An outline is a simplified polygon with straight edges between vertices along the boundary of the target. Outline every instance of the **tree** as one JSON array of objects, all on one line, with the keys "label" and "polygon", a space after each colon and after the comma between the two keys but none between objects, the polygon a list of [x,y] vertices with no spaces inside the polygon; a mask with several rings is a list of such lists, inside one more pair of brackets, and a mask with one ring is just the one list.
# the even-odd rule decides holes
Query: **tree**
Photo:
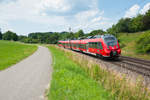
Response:
[{"label": "tree", "polygon": [[144,26],[144,30],[146,30],[150,29],[150,8],[144,16],[142,21]]},{"label": "tree", "polygon": [[150,31],[146,31],[146,32],[142,34],[137,38],[136,43],[137,52],[144,53],[150,53]]},{"label": "tree", "polygon": [[16,33],[12,33],[12,37],[11,35],[12,39],[12,40],[17,41],[18,39],[18,37]]},{"label": "tree", "polygon": [[3,39],[6,40],[11,40],[12,38],[12,32],[10,31],[8,31],[3,34]]},{"label": "tree", "polygon": [[2,40],[2,34],[0,30],[0,40]]},{"label": "tree", "polygon": [[115,29],[116,33],[123,32],[129,32],[129,25],[131,21],[131,19],[129,18],[122,19],[124,18],[120,19],[118,23],[117,23],[115,27],[117,27]]},{"label": "tree", "polygon": [[17,41],[18,39],[18,38],[17,34],[10,31],[8,31],[3,34],[3,39],[6,40],[12,40]]},{"label": "tree", "polygon": [[130,32],[134,32],[143,31],[144,28],[142,20],[143,20],[143,15],[140,15],[140,14],[136,17],[132,18],[131,22],[129,26],[129,30]]},{"label": "tree", "polygon": [[107,33],[112,34],[118,33],[117,32],[116,25],[112,25],[112,27],[108,29],[107,28]]},{"label": "tree", "polygon": [[77,38],[85,36],[84,35],[84,33],[82,29],[79,30],[79,31],[75,33],[75,37]]},{"label": "tree", "polygon": [[29,38],[26,36],[20,35],[18,38],[19,41],[24,42],[25,42],[25,39]]},{"label": "tree", "polygon": [[93,30],[92,33],[91,31],[89,35],[92,36],[105,34],[106,32],[100,29],[98,30]]}]

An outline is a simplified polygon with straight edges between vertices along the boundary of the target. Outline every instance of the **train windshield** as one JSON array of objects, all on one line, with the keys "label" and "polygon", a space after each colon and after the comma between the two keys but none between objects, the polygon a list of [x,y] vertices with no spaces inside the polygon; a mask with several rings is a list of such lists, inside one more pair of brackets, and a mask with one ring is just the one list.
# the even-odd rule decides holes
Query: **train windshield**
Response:
[{"label": "train windshield", "polygon": [[108,47],[109,46],[113,46],[117,45],[117,41],[115,37],[105,37],[104,40]]}]

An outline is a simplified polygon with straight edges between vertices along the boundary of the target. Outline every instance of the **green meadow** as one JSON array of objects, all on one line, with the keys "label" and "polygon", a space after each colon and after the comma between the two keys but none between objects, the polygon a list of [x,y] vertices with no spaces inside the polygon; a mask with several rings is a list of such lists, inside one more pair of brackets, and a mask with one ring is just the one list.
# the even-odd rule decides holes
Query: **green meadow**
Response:
[{"label": "green meadow", "polygon": [[[143,31],[145,32],[130,33],[120,33],[118,37],[118,38],[120,42],[121,43],[119,43],[121,47],[123,57],[124,56],[129,56],[143,59],[150,60],[150,55],[149,55],[150,53],[149,52],[147,53],[138,52],[142,49],[140,48],[136,48],[139,46],[141,46],[141,43],[144,42],[143,45],[143,46],[146,45],[147,42],[148,46],[150,42],[146,41],[145,41],[148,37],[150,41],[150,37],[149,36],[145,37],[141,37],[146,34],[150,34],[150,31]],[[143,47],[141,48],[145,49],[148,47]],[[138,42],[136,41],[141,40]],[[145,40],[142,40],[143,39]]]},{"label": "green meadow", "polygon": [[74,62],[66,56],[64,52],[57,48],[53,46],[48,46],[53,56],[53,72],[50,89],[49,91],[51,91],[47,94],[48,96],[48,100],[111,100],[113,99],[110,93],[104,89],[101,85],[89,76],[88,73],[85,72],[83,68],[81,68],[78,64]]},{"label": "green meadow", "polygon": [[15,64],[23,59],[28,56],[32,54],[37,50],[37,46],[33,45],[22,44],[17,42],[7,41],[0,40],[0,70],[3,70]]},{"label": "green meadow", "polygon": [[109,71],[101,68],[100,65],[90,59],[83,56],[77,53],[74,53],[68,50],[54,46],[48,46],[53,56],[53,69],[54,69],[52,77],[51,85],[48,94],[47,92],[48,100],[150,100],[150,93],[147,87],[143,83],[143,79],[139,77],[134,83],[129,80],[125,75],[120,76],[112,71]]}]

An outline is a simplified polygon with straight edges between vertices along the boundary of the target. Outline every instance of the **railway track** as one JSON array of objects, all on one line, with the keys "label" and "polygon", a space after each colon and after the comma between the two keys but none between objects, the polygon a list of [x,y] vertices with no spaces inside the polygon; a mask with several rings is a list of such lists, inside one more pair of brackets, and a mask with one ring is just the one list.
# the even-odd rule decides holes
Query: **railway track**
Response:
[{"label": "railway track", "polygon": [[[118,66],[129,70],[137,73],[144,76],[150,77],[150,61],[141,59],[135,58],[124,56],[120,56],[119,60],[114,60],[102,59],[103,61],[108,62],[110,63]],[[99,58],[96,57],[96,56],[84,53],[85,54],[88,56],[94,57],[94,58],[98,60]]]},{"label": "railway track", "polygon": [[144,76],[146,76],[150,77],[150,61],[136,58],[129,57],[123,56],[121,56],[119,61],[117,62],[111,62],[111,63],[119,66],[127,69],[135,72]]},{"label": "railway track", "polygon": [[150,68],[150,61],[136,58],[129,57],[125,56],[121,56],[121,59],[134,62],[135,63],[141,64],[147,66],[149,66]]}]

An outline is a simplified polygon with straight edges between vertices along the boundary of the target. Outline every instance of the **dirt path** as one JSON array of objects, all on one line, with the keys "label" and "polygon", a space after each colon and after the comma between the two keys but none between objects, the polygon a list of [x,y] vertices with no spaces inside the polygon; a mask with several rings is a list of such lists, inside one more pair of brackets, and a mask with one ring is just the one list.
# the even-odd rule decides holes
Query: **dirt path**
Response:
[{"label": "dirt path", "polygon": [[51,63],[51,56],[49,51],[47,48],[43,47],[40,46],[38,50],[32,55],[19,63],[5,70],[0,72],[0,100],[44,100],[44,93],[46,88],[47,88],[50,81],[50,77],[52,72]]}]

